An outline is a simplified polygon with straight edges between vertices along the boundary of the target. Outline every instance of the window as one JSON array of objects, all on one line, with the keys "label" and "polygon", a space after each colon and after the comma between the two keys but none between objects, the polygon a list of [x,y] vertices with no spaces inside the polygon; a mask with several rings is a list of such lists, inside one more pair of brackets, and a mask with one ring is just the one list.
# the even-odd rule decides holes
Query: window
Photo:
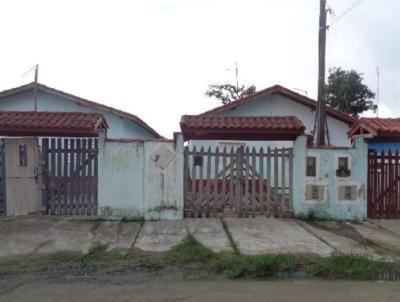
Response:
[{"label": "window", "polygon": [[336,175],[339,177],[347,177],[351,175],[351,172],[349,168],[349,158],[347,157],[339,157],[338,160],[338,167],[336,171]]},{"label": "window", "polygon": [[319,185],[313,184],[307,184],[306,186],[305,199],[308,201],[321,201],[321,202],[325,200],[325,186],[323,185],[317,184]]},{"label": "window", "polygon": [[28,163],[27,162],[27,147],[24,143],[24,145],[19,145],[19,159],[20,167],[27,167]]},{"label": "window", "polygon": [[224,150],[222,149],[226,148],[227,152],[231,152],[232,148],[235,153],[237,149],[241,147],[246,147],[246,143],[242,142],[219,142],[219,146],[218,146],[220,150]]},{"label": "window", "polygon": [[310,156],[309,155],[306,159],[306,176],[309,177],[316,177],[316,157]]},{"label": "window", "polygon": [[357,186],[355,185],[342,185],[338,187],[338,197],[339,201],[353,201],[357,200]]}]

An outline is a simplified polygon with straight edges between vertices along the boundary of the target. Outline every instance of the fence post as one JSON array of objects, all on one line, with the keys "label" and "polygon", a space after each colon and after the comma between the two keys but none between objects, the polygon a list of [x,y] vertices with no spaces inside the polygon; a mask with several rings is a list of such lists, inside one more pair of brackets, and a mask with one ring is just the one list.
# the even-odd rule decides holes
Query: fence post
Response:
[{"label": "fence post", "polygon": [[243,146],[237,149],[236,163],[236,167],[235,188],[235,197],[234,195],[236,209],[237,211],[238,217],[242,217],[241,210],[241,202],[242,198],[241,193],[241,182],[243,174]]}]

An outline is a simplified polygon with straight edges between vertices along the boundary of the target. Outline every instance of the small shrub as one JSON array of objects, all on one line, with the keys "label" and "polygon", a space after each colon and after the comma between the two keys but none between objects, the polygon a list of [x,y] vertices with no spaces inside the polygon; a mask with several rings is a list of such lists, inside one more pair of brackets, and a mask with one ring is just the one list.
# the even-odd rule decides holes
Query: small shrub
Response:
[{"label": "small shrub", "polygon": [[80,261],[83,266],[85,266],[93,263],[94,262],[98,261],[105,257],[107,253],[107,246],[103,244],[98,243],[96,244],[90,248],[87,254],[81,257]]},{"label": "small shrub", "polygon": [[182,264],[189,263],[202,263],[207,262],[210,258],[214,256],[214,253],[208,248],[204,246],[199,242],[195,239],[193,235],[189,234],[183,241],[175,246],[168,252],[167,259],[168,260],[173,263],[178,263]]}]

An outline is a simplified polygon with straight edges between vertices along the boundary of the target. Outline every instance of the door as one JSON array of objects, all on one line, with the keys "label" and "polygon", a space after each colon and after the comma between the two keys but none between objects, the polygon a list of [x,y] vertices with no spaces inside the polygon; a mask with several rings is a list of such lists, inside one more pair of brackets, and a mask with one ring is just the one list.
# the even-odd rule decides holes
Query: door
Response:
[{"label": "door", "polygon": [[6,185],[6,212],[7,216],[26,215],[36,213],[40,211],[40,193],[38,183],[38,165],[39,151],[37,138],[8,138],[4,140],[5,165]]},{"label": "door", "polygon": [[383,151],[379,152],[373,151],[369,151],[368,158],[368,218],[384,218],[382,219],[400,218],[400,156],[399,152],[387,152]]}]

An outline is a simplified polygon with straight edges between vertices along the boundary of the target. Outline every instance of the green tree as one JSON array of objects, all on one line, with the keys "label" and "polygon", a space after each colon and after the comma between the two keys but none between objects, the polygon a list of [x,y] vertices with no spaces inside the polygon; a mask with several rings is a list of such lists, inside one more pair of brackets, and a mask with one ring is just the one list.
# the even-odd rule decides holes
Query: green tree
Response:
[{"label": "green tree", "polygon": [[377,106],[374,102],[375,94],[363,82],[362,74],[357,72],[354,70],[346,71],[339,67],[337,68],[333,68],[329,70],[329,75],[326,87],[326,91],[327,103],[332,107],[337,108],[350,114],[354,117],[356,117],[361,113],[368,110],[376,110]]},{"label": "green tree", "polygon": [[233,85],[227,83],[225,84],[213,84],[209,85],[208,89],[205,94],[206,96],[210,97],[214,97],[221,101],[224,104],[226,104],[251,94],[255,92],[257,88],[253,85],[247,86],[242,85],[237,87]]}]

